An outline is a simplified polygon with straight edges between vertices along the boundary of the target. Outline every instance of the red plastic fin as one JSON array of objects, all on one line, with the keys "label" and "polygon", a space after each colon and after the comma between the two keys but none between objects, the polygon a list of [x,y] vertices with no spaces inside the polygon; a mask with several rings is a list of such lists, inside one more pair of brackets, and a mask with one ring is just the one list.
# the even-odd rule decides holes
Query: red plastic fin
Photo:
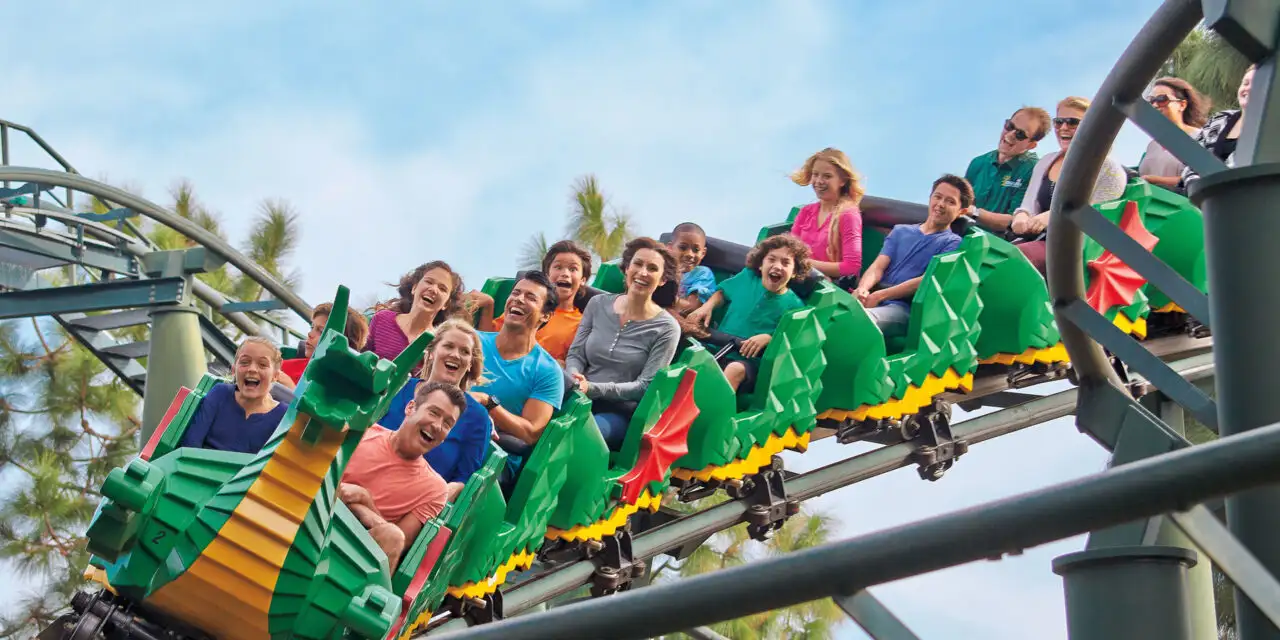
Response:
[{"label": "red plastic fin", "polygon": [[652,428],[642,436],[637,464],[619,480],[622,487],[622,501],[628,504],[636,504],[644,487],[651,482],[662,480],[673,463],[688,452],[687,436],[691,425],[700,412],[694,401],[693,392],[696,371],[686,370],[670,404]]},{"label": "red plastic fin", "polygon": [[170,404],[160,422],[139,455],[142,460],[149,461],[155,449],[158,445],[163,435],[180,409],[191,390],[185,387],[180,387],[174,399]]},{"label": "red plastic fin", "polygon": [[[1088,263],[1091,276],[1091,282],[1086,298],[1087,303],[1100,314],[1114,307],[1123,307],[1132,304],[1138,290],[1147,283],[1146,279],[1122,261],[1107,249],[1102,255]],[[1138,211],[1137,203],[1131,200],[1126,203],[1119,227],[1149,252],[1160,241],[1146,229]]]}]

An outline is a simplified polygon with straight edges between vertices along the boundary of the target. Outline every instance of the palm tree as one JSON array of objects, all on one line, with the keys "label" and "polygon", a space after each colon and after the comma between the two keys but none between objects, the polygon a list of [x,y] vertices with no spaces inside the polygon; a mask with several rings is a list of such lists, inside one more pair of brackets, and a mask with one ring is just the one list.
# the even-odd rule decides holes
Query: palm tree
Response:
[{"label": "palm tree", "polygon": [[[803,508],[764,543],[757,543],[749,538],[744,523],[716,534],[682,561],[669,560],[653,569],[652,582],[667,581],[742,565],[761,556],[774,557],[824,544],[830,540],[834,523],[832,517]],[[829,598],[761,613],[711,625],[713,630],[735,640],[754,640],[770,638],[795,638],[814,640],[829,638],[834,627],[845,618],[842,612]],[[690,513],[724,502],[729,498],[719,493],[694,503],[683,504],[673,499],[663,501],[681,512]],[[673,634],[670,638],[685,638],[685,634]]]},{"label": "palm tree", "polygon": [[1239,108],[1236,95],[1241,78],[1250,63],[1247,59],[1216,33],[1201,26],[1191,32],[1161,69],[1161,74],[1184,79],[1213,100],[1214,110]]},{"label": "palm tree", "polygon": [[581,243],[604,262],[618,258],[627,242],[635,237],[633,220],[628,212],[618,210],[611,205],[607,196],[601,191],[596,176],[589,174],[577,179],[574,183],[567,232],[571,238]]},{"label": "palm tree", "polygon": [[530,237],[522,247],[517,258],[518,263],[517,270],[536,270],[541,268],[543,258],[545,255],[549,246],[545,233],[540,232],[535,235]]},{"label": "palm tree", "polygon": [[[37,595],[19,600],[15,614],[0,619],[0,638],[31,638],[64,611],[73,592],[84,585],[81,573],[88,560],[84,532],[100,498],[98,490],[110,470],[122,465],[137,452],[138,397],[55,323],[33,318],[0,323],[0,473],[12,469],[11,491],[0,500],[0,557],[24,578],[41,584]],[[298,275],[288,265],[299,234],[297,215],[286,201],[265,200],[243,246],[245,254],[287,284],[297,287]],[[225,239],[219,216],[200,203],[190,183],[182,181],[172,189],[172,211]],[[197,277],[229,297],[241,300],[259,300],[263,291],[255,282],[225,267]],[[161,250],[189,248],[196,243],[169,228],[152,225],[143,231]],[[145,339],[145,326],[118,330],[135,340]],[[89,209],[99,213],[112,209],[112,204],[92,198]],[[69,270],[55,278],[70,281]]]}]

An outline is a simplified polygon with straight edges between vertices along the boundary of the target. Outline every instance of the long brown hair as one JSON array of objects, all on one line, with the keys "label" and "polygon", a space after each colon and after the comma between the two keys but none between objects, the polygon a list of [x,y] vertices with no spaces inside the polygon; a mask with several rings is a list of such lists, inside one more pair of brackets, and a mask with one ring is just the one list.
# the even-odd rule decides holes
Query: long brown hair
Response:
[{"label": "long brown hair", "polygon": [[1211,107],[1211,101],[1208,97],[1201,94],[1189,83],[1183,79],[1172,77],[1164,77],[1154,81],[1153,86],[1164,86],[1173,92],[1176,98],[1186,102],[1182,115],[1183,124],[1198,127],[1203,127],[1207,120]]},{"label": "long brown hair", "polygon": [[440,324],[448,318],[460,314],[463,308],[462,298],[464,286],[462,278],[449,264],[440,260],[435,260],[421,265],[415,269],[403,275],[396,286],[398,297],[375,306],[374,310],[391,309],[400,314],[408,313],[412,309],[413,299],[412,290],[427,272],[436,269],[443,269],[451,275],[452,286],[448,301],[432,321],[433,326]]},{"label": "long brown hair", "polygon": [[[848,156],[839,149],[828,147],[810,156],[801,167],[791,174],[791,178],[797,185],[806,186],[811,185],[814,165],[820,159],[833,165],[845,181],[840,191],[841,199],[849,199],[854,206],[858,205],[865,194],[865,189]],[[842,258],[839,223],[839,211],[834,211],[830,222],[827,241],[827,255],[829,260],[839,262]]]}]

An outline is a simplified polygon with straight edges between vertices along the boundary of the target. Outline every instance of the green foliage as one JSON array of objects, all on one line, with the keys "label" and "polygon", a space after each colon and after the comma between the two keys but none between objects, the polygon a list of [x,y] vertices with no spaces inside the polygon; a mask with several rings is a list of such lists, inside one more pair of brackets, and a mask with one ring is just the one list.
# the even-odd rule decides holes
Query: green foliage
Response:
[{"label": "green foliage", "polygon": [[[595,256],[597,264],[619,258],[627,242],[636,237],[636,226],[630,213],[616,208],[611,204],[608,196],[601,191],[596,176],[589,174],[577,179],[573,184],[565,236],[580,243]],[[538,269],[550,243],[544,233],[537,233],[524,243],[517,258],[517,270]]]},{"label": "green foliage", "polygon": [[[667,581],[742,565],[759,558],[777,556],[826,544],[831,539],[835,522],[830,516],[801,507],[801,511],[790,519],[764,543],[755,542],[748,536],[745,523],[717,533],[682,561],[669,560],[653,569],[652,582]],[[711,625],[712,630],[734,640],[759,640],[773,638],[791,638],[807,640],[830,639],[834,627],[844,620],[844,614],[830,598],[806,603]],[[699,511],[726,501],[728,497],[721,492],[690,504],[679,503],[671,493],[663,504],[685,513]],[[683,634],[674,634],[665,638],[688,638]]]},{"label": "green foliage", "polygon": [[[0,619],[0,638],[30,638],[65,610],[74,591],[85,584],[81,574],[88,561],[84,533],[100,499],[98,491],[107,473],[137,454],[140,404],[136,395],[90,353],[68,337],[56,323],[31,320],[0,322],[0,473],[6,472],[6,492],[0,495],[0,557],[22,578],[39,584],[35,597],[12,599],[14,615]],[[264,199],[241,250],[291,289],[298,287],[299,277],[288,265],[299,239],[298,213],[285,201]],[[226,241],[219,215],[200,202],[190,182],[180,180],[170,192],[172,212]],[[232,299],[259,300],[264,292],[259,284],[226,266],[198,278]],[[199,245],[173,229],[153,224],[143,227],[144,240],[160,250],[185,249]],[[142,325],[114,331],[117,340],[145,340],[148,328]],[[117,205],[92,197],[86,209],[100,214]],[[70,283],[72,273],[49,273],[50,284]],[[214,320],[231,336],[240,332],[218,315]]]},{"label": "green foliage", "polygon": [[1249,65],[1248,60],[1214,32],[1206,29],[1201,26],[1193,31],[1175,50],[1173,54],[1161,69],[1161,75],[1177,77],[1187,81],[1212,100],[1214,111],[1239,108],[1236,95],[1242,76]]},{"label": "green foliage", "polygon": [[541,269],[542,260],[546,253],[549,246],[545,233],[540,232],[535,235],[530,237],[522,246],[517,258],[517,270],[536,270]]},{"label": "green foliage", "polygon": [[110,469],[121,465],[138,452],[135,437],[139,427],[136,396],[87,351],[75,345],[56,325],[29,320],[0,323],[0,465],[0,472],[9,472],[8,490],[0,500],[0,556],[21,578],[40,582],[39,595],[20,600],[16,615],[0,620],[0,637],[30,637],[53,620],[69,602],[69,595],[84,583],[80,575],[88,560],[83,532],[99,501],[98,489]]},{"label": "green foliage", "polygon": [[569,214],[568,235],[594,253],[603,263],[619,258],[627,241],[635,237],[635,226],[630,214],[616,209],[601,190],[595,176],[588,174],[575,181]]}]

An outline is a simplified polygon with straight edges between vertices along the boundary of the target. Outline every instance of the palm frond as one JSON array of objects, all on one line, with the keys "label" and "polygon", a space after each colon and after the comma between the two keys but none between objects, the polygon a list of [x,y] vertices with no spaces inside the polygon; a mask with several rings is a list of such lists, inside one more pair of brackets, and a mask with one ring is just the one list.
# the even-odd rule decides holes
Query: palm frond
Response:
[{"label": "palm frond", "polygon": [[606,240],[608,235],[606,213],[608,199],[600,190],[598,180],[594,175],[588,174],[577,179],[574,183],[569,214],[567,235],[598,254],[601,246]]},{"label": "palm frond", "polygon": [[546,255],[549,244],[544,232],[540,232],[531,237],[523,244],[517,257],[517,270],[529,270],[540,269],[543,258]]}]

